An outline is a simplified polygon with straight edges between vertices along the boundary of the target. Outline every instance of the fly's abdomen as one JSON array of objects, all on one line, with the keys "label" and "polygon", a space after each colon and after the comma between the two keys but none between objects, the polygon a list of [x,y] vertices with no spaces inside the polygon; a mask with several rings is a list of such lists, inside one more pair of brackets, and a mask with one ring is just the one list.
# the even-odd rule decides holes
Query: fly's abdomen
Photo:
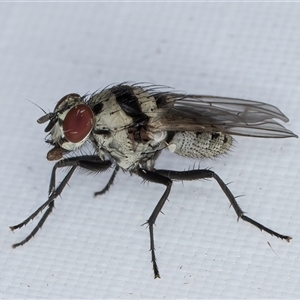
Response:
[{"label": "fly's abdomen", "polygon": [[172,140],[169,142],[168,149],[172,152],[185,157],[196,158],[212,158],[222,154],[226,153],[232,144],[233,138],[229,135],[224,134],[219,132],[194,132],[188,131],[186,132],[176,132]]}]

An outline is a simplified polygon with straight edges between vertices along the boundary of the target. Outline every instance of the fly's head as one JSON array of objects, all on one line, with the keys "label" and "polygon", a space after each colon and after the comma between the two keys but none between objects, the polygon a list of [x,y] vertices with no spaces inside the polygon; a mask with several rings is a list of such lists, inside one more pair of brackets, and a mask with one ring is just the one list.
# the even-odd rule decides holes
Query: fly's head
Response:
[{"label": "fly's head", "polygon": [[77,94],[73,93],[65,96],[59,101],[55,107],[54,111],[43,116],[36,121],[40,124],[50,121],[49,122],[45,129],[45,132],[50,133],[51,138],[45,141],[54,146],[54,148],[49,151],[47,155],[47,160],[57,160],[62,158],[63,154],[74,150],[82,146],[88,139],[93,127],[94,115],[90,107],[85,103],[84,98]]}]

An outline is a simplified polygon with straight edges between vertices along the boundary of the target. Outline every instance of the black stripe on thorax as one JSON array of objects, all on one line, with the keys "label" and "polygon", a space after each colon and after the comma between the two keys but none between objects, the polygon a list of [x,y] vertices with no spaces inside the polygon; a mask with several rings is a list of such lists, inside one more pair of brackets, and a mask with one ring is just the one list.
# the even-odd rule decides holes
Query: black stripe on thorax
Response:
[{"label": "black stripe on thorax", "polygon": [[100,102],[96,104],[92,107],[92,110],[95,116],[96,115],[97,115],[102,111],[103,107],[103,103],[101,102]]},{"label": "black stripe on thorax", "polygon": [[160,108],[161,108],[167,105],[167,96],[163,93],[156,93],[158,94],[154,94],[153,96],[156,102],[157,107]]},{"label": "black stripe on thorax", "polygon": [[125,85],[120,85],[113,87],[111,90],[112,92],[115,96],[117,102],[125,113],[133,119],[134,123],[146,125],[149,119],[149,117],[142,111],[138,97],[135,95],[133,87]]}]

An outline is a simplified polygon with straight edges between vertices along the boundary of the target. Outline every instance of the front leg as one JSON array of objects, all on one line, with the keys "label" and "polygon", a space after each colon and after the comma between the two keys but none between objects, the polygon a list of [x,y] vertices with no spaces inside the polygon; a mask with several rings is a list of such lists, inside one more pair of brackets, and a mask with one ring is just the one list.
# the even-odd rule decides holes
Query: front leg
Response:
[{"label": "front leg", "polygon": [[[25,239],[18,243],[12,245],[13,248],[23,245],[35,236],[35,235],[42,226],[52,211],[54,207],[54,202],[56,198],[60,195],[70,179],[74,172],[77,167],[79,167],[92,172],[102,172],[108,169],[112,165],[112,161],[105,161],[101,160],[98,156],[80,156],[78,157],[74,157],[61,160],[56,163],[53,168],[52,171],[49,188],[49,195],[48,200],[26,219],[22,222],[17,225],[12,226],[9,228],[13,231],[22,227],[26,225],[29,221],[33,219],[44,209],[48,206],[48,208],[37,225],[32,231]],[[57,188],[55,188],[56,182],[56,170],[60,168],[64,168],[67,167],[72,167]]]}]

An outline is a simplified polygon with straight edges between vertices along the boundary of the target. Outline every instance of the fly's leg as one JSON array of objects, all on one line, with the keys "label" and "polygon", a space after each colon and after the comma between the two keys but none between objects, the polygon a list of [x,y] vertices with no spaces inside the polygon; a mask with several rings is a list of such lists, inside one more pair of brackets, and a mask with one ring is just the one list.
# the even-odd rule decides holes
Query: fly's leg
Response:
[{"label": "fly's leg", "polygon": [[164,205],[170,192],[172,184],[172,180],[162,174],[159,174],[154,171],[150,171],[143,169],[138,169],[137,174],[145,180],[147,181],[165,185],[166,189],[164,193],[157,204],[151,215],[145,224],[148,224],[149,228],[150,238],[150,248],[153,267],[154,274],[154,278],[160,278],[160,277],[156,261],[154,241],[153,225],[154,225],[157,217]]},{"label": "fly's leg", "polygon": [[100,191],[94,193],[94,197],[99,196],[97,195],[102,195],[108,191],[113,183],[118,171],[119,171],[119,167],[117,164],[108,182],[104,188]]},{"label": "fly's leg", "polygon": [[160,170],[156,170],[156,172],[171,179],[176,180],[194,180],[210,178],[214,178],[218,183],[221,188],[229,200],[236,213],[238,217],[247,222],[255,226],[261,230],[266,232],[277,237],[278,238],[286,240],[288,243],[292,238],[292,237],[280,234],[266,227],[254,220],[245,215],[241,208],[239,206],[235,198],[227,186],[223,181],[217,174],[210,170],[204,169],[198,170],[182,171]]},{"label": "fly's leg", "polygon": [[30,220],[34,219],[42,210],[48,206],[48,208],[37,225],[33,230],[25,239],[18,243],[13,244],[12,247],[15,248],[19,246],[21,246],[29,241],[37,232],[42,226],[49,215],[52,211],[54,206],[54,201],[57,196],[61,193],[67,183],[77,167],[73,166],[58,187],[49,197],[47,201],[41,206],[31,215],[29,217],[19,224],[14,226],[10,226],[10,229],[13,231],[22,227],[27,224]]},{"label": "fly's leg", "polygon": [[[54,206],[54,202],[56,198],[60,195],[70,179],[74,172],[77,167],[79,167],[89,171],[96,172],[101,172],[107,170],[112,165],[112,161],[103,161],[97,156],[80,156],[62,160],[57,162],[53,167],[50,181],[49,190],[49,195],[48,200],[26,219],[22,222],[14,226],[9,227],[12,231],[19,229],[24,226],[33,219],[48,206],[48,208],[37,225],[29,235],[25,239],[18,243],[12,245],[13,248],[24,245],[26,243],[32,238],[33,238],[38,231],[43,225],[47,218],[53,210]],[[59,168],[63,168],[66,167],[71,167],[71,168],[61,183],[55,189],[56,179],[56,170]]]}]

